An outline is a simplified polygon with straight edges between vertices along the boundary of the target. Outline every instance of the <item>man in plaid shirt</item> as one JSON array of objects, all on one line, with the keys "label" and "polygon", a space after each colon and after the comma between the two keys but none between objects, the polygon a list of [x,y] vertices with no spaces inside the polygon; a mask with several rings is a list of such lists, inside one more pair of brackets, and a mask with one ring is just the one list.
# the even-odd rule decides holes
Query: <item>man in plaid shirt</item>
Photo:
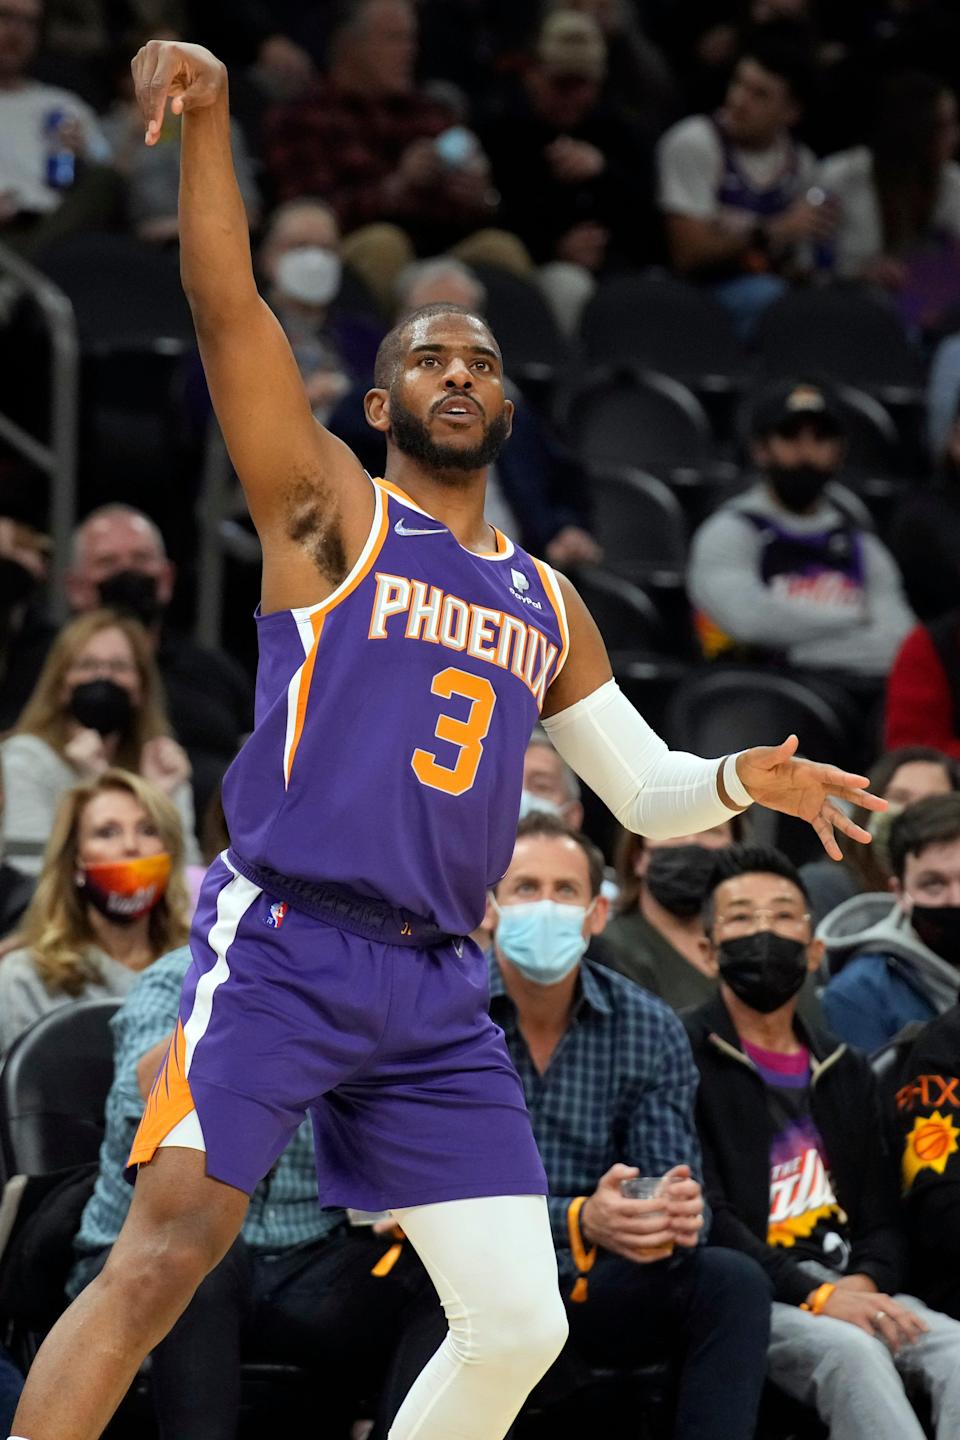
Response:
[{"label": "man in plaid shirt", "polygon": [[[582,956],[607,919],[608,901],[600,894],[603,858],[590,842],[555,816],[534,812],[521,821],[512,863],[493,894],[494,947],[490,958],[491,1014],[502,1027],[521,1080],[551,1192],[548,1200],[573,1351],[591,1364],[610,1366],[669,1360],[678,1372],[678,1398],[673,1433],[677,1440],[752,1440],[764,1380],[771,1305],[771,1286],[760,1268],[735,1252],[703,1244],[706,1226],[693,1107],[698,1076],[682,1024],[667,1006],[631,981]],[[387,1392],[402,1398],[410,1378],[438,1338],[438,1313],[431,1301],[405,1336]],[[665,1177],[661,1195],[651,1199],[626,1199],[620,1185],[638,1176]]]},{"label": "man in plaid shirt", "polygon": [[[500,199],[491,185],[489,164],[474,135],[463,129],[452,106],[415,88],[414,73],[417,51],[417,20],[412,0],[356,0],[330,38],[331,61],[326,77],[302,98],[276,108],[268,120],[265,147],[266,166],[279,202],[305,195],[320,197],[333,207],[347,240],[344,255],[367,278],[367,260],[374,258],[394,275],[418,253],[432,255],[473,236],[466,258],[530,268],[530,260],[519,241],[503,232],[485,233],[495,224]],[[383,290],[383,277],[372,276],[374,288]],[[400,233],[385,233],[382,221]]]},{"label": "man in plaid shirt", "polygon": [[[256,1335],[255,1359],[322,1367],[326,1383],[325,1420],[334,1434],[350,1422],[355,1400],[374,1391],[397,1337],[404,1307],[428,1282],[415,1254],[368,1230],[349,1227],[344,1211],[318,1208],[313,1137],[310,1121],[302,1124],[274,1168],[254,1192],[240,1238],[203,1283],[175,1327],[152,1353],[151,1385],[161,1434],[183,1440],[235,1440],[240,1412],[241,1362],[247,1336]],[[78,1258],[67,1287],[73,1298],[100,1272],[126,1217],[134,1189],[124,1180],[124,1168],[154,1074],[168,1046],[177,1017],[183,977],[192,957],[186,945],[158,960],[146,970],[112,1021],[116,1068],[106,1107],[106,1129],[95,1190],[84,1212],[74,1247]]]}]

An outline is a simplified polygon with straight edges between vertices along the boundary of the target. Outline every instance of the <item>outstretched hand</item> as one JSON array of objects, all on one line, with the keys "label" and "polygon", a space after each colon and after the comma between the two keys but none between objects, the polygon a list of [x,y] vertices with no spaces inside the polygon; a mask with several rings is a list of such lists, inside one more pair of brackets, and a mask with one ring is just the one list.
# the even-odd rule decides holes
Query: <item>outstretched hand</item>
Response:
[{"label": "outstretched hand", "polygon": [[834,860],[843,859],[834,833],[838,831],[860,843],[871,843],[871,834],[857,824],[833,802],[839,799],[876,811],[886,810],[887,802],[867,791],[869,778],[829,765],[797,758],[798,737],[792,734],[778,747],[753,747],[742,753],[736,762],[738,776],[755,801],[771,809],[802,818],[813,826],[827,854]]},{"label": "outstretched hand", "polygon": [[167,100],[171,99],[171,112],[178,114],[213,105],[222,91],[226,81],[226,68],[210,51],[201,46],[177,41],[161,41],[151,40],[139,50],[131,63],[136,95],[146,126],[145,141],[148,146],[155,145],[161,132]]}]

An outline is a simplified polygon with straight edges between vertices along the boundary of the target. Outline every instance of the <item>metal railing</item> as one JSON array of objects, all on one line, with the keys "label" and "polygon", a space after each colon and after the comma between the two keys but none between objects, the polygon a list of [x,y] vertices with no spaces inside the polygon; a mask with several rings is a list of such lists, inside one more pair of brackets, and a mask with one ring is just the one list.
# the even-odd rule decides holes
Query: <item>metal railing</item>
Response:
[{"label": "metal railing", "polygon": [[75,314],[69,298],[35,267],[0,242],[0,275],[7,275],[32,298],[47,324],[51,348],[49,443],[41,442],[0,409],[0,436],[9,442],[17,451],[51,478],[49,528],[53,549],[50,578],[50,613],[57,622],[67,618],[65,579],[76,516],[77,435],[79,380],[79,347]]}]

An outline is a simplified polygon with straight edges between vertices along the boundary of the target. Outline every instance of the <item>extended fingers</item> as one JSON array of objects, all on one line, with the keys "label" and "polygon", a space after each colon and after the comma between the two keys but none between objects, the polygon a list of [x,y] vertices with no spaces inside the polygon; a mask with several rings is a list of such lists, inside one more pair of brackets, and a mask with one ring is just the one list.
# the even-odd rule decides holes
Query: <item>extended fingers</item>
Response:
[{"label": "extended fingers", "polygon": [[831,825],[849,837],[867,845],[872,839],[871,833],[859,825],[840,809],[829,802],[825,802],[821,812]]},{"label": "extended fingers", "polygon": [[811,823],[822,844],[825,851],[830,858],[839,861],[843,858],[834,834],[833,826],[821,810],[813,819]]}]

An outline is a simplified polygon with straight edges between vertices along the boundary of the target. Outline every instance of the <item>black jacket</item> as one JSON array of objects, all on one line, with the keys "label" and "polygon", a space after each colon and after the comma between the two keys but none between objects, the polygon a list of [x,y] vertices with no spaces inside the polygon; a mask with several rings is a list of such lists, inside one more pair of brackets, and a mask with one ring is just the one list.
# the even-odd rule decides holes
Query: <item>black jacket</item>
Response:
[{"label": "black jacket", "polygon": [[905,1201],[905,1220],[909,1247],[912,1291],[936,1309],[960,1319],[960,1114],[960,1005],[955,1005],[924,1027],[906,1056],[896,1097],[896,1111],[901,1149],[901,1169]]},{"label": "black jacket", "polygon": [[[799,1305],[815,1287],[788,1249],[766,1244],[769,1214],[771,1129],[764,1082],[742,1049],[722,998],[718,995],[684,1018],[701,1079],[697,1100],[697,1121],[702,1147],[707,1197],[713,1212],[710,1242],[743,1251],[758,1261],[772,1278],[775,1299]],[[837,1201],[848,1216],[852,1249],[848,1272],[867,1274],[885,1294],[899,1290],[903,1247],[895,1166],[884,1135],[877,1083],[866,1059],[825,1032],[806,1028],[797,1020],[798,1032],[810,1051],[812,1069],[811,1112],[822,1139]]]}]

